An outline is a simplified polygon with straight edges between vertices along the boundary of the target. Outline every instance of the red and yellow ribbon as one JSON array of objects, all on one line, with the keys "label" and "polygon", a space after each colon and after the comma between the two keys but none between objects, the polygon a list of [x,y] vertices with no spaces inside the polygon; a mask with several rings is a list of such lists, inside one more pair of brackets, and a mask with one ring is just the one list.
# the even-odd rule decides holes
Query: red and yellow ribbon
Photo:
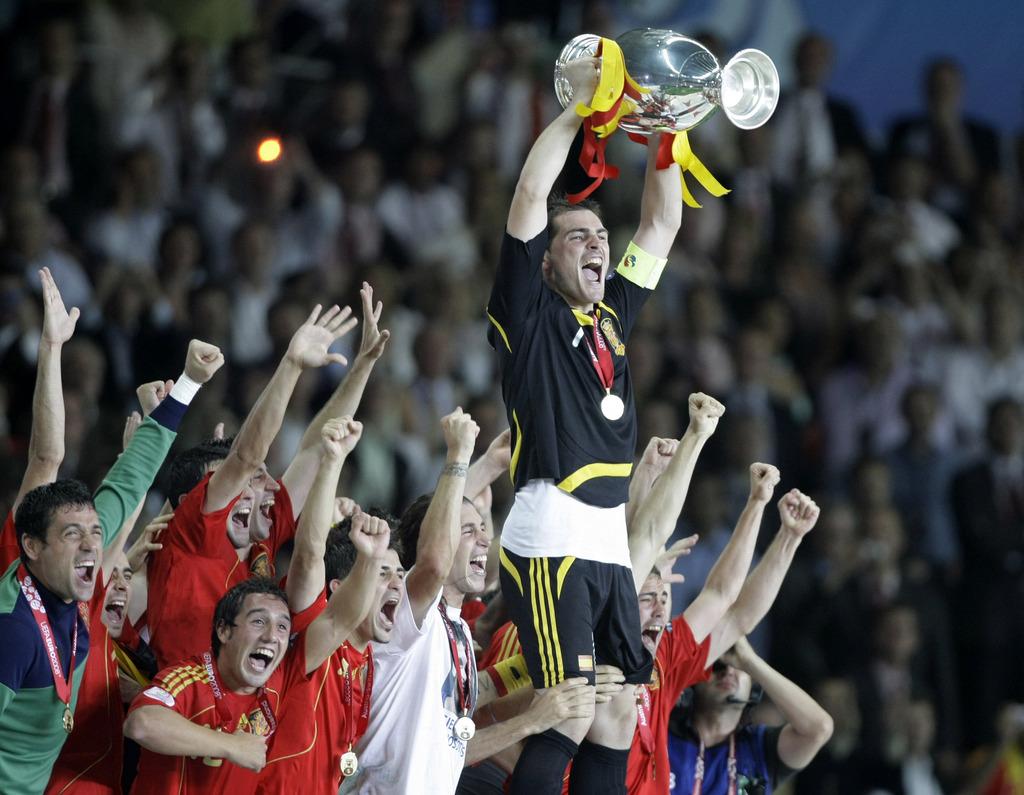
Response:
[{"label": "red and yellow ribbon", "polygon": [[[576,113],[584,119],[584,139],[579,161],[584,172],[595,180],[583,190],[567,197],[570,203],[576,203],[586,198],[606,179],[615,179],[620,170],[606,161],[604,153],[608,138],[618,127],[621,118],[637,110],[636,102],[645,91],[627,73],[621,48],[613,39],[601,38],[596,53],[601,59],[600,79],[590,106],[580,101],[576,107]],[[718,198],[729,192],[711,173],[693,152],[686,131],[674,133],[661,133],[658,144],[657,169],[665,169],[673,163],[679,165],[683,202],[692,209],[701,207],[687,185],[685,175],[688,171],[706,191]],[[630,140],[647,145],[649,140],[644,136],[629,132]]]}]

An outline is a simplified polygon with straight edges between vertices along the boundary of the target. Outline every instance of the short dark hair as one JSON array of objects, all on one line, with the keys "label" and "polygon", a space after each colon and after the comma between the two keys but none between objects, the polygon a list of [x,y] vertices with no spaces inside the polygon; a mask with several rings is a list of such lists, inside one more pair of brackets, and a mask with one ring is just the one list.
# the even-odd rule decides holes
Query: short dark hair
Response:
[{"label": "short dark hair", "polygon": [[589,210],[602,219],[602,214],[600,205],[592,199],[584,199],[574,204],[564,195],[556,195],[549,199],[547,207],[547,224],[548,246],[556,234],[555,222],[559,217],[567,213],[576,211]]},{"label": "short dark hair", "polygon": [[[326,585],[335,579],[341,580],[348,576],[356,560],[357,552],[349,537],[351,526],[351,517],[346,517],[332,527],[329,531],[324,558]],[[398,521],[393,515],[379,508],[370,508],[365,513],[385,520],[392,529],[389,545],[389,549],[395,549],[402,556],[399,534],[396,529]]]},{"label": "short dark hair", "polygon": [[212,463],[226,459],[234,439],[209,439],[177,455],[171,462],[163,479],[163,491],[173,507],[177,507],[180,501],[181,495],[187,494],[201,482],[207,471],[208,466]]},{"label": "short dark hair", "polygon": [[400,551],[400,562],[407,572],[415,565],[420,529],[425,515],[435,494],[431,492],[420,496],[404,511],[399,521],[397,535],[401,544]]},{"label": "short dark hair", "polygon": [[27,535],[36,538],[45,545],[47,529],[53,521],[55,513],[63,508],[70,507],[74,508],[95,507],[91,492],[81,481],[70,479],[62,479],[34,488],[26,494],[18,508],[15,517],[15,528],[22,559],[26,557],[22,538]]},{"label": "short dark hair", "polygon": [[247,596],[254,594],[267,594],[279,599],[287,606],[288,602],[286,593],[270,578],[260,577],[252,577],[235,585],[222,596],[216,605],[213,620],[211,643],[213,655],[217,655],[221,647],[221,642],[216,631],[222,626],[235,627],[237,618]]}]

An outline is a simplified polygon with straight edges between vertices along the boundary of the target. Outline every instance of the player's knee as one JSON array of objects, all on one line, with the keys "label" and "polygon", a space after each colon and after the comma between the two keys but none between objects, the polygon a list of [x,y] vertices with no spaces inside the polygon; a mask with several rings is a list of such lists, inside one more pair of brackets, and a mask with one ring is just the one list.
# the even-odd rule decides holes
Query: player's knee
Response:
[{"label": "player's knee", "polygon": [[626,685],[621,691],[613,696],[609,701],[596,706],[594,719],[586,736],[593,743],[613,748],[628,748],[632,742],[637,716],[636,709],[635,690],[632,685]]}]

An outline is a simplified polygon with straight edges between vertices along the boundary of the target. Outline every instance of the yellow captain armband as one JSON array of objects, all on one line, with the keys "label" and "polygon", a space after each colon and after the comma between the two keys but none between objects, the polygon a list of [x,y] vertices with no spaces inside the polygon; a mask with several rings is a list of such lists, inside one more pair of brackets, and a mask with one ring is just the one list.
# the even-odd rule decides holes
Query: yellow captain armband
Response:
[{"label": "yellow captain armband", "polygon": [[521,688],[531,684],[524,657],[521,653],[507,659],[500,661],[485,669],[496,689],[500,697],[510,694]]},{"label": "yellow captain armband", "polygon": [[656,257],[648,253],[631,241],[618,265],[616,270],[619,275],[640,287],[654,290],[667,263],[667,259]]}]

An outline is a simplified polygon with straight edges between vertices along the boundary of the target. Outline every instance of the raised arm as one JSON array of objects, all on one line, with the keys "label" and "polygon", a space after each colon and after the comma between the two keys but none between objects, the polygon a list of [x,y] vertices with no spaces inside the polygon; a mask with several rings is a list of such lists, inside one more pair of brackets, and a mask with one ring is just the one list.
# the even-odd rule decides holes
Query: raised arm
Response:
[{"label": "raised arm", "polygon": [[349,536],[357,552],[356,562],[350,572],[330,597],[327,607],[312,623],[305,634],[306,673],[314,671],[348,639],[372,608],[375,594],[375,584],[380,576],[382,562],[389,548],[390,528],[386,521],[360,512],[353,516]]},{"label": "raised arm", "polygon": [[458,408],[454,412],[443,418],[441,422],[448,450],[445,464],[432,499],[422,521],[416,551],[416,561],[406,579],[407,596],[417,626],[421,626],[427,611],[438,595],[452,565],[460,533],[460,516],[468,464],[480,428],[470,416]]},{"label": "raised arm", "polygon": [[771,499],[774,488],[781,478],[778,469],[768,464],[756,463],[750,467],[751,488],[747,503],[728,543],[709,573],[703,588],[696,598],[684,611],[684,616],[697,643],[701,643],[719,623],[737,598],[749,569],[764,508]]},{"label": "raised arm", "polygon": [[303,612],[318,598],[326,586],[324,557],[329,533],[332,523],[338,482],[345,460],[360,438],[362,430],[361,424],[346,416],[328,421],[321,430],[321,441],[315,478],[305,508],[301,514],[295,538],[293,555],[289,568],[286,589],[291,613]]},{"label": "raised arm", "polygon": [[42,289],[44,309],[43,327],[38,349],[36,379],[32,407],[32,425],[28,450],[28,464],[12,508],[15,513],[25,494],[37,487],[55,481],[64,456],[65,413],[62,389],[61,366],[61,348],[72,336],[80,313],[77,307],[67,311],[59,291],[48,268],[43,268],[39,273]]},{"label": "raised arm", "polygon": [[511,460],[511,431],[506,429],[491,442],[485,452],[468,469],[465,488],[465,495],[469,500],[474,500],[483,493],[486,488],[508,471]]},{"label": "raised arm", "polygon": [[239,730],[230,734],[193,723],[182,715],[168,708],[154,705],[146,705],[133,710],[128,716],[124,725],[124,734],[149,751],[166,756],[190,756],[225,760],[258,773],[266,764],[266,744],[267,738]]},{"label": "raised arm", "polygon": [[641,201],[641,219],[632,241],[650,255],[662,259],[667,258],[682,221],[682,201],[681,178],[678,165],[674,162],[664,169],[657,169],[657,139],[649,141],[644,189]]},{"label": "raised arm", "polygon": [[372,370],[386,348],[391,333],[378,327],[383,308],[382,302],[373,303],[373,288],[364,281],[360,293],[363,315],[360,347],[347,374],[334,392],[307,427],[300,444],[299,451],[282,476],[282,481],[287,489],[296,515],[301,513],[311,486],[319,458],[318,447],[321,430],[329,419],[344,416],[355,417]]},{"label": "raised arm", "polygon": [[737,639],[732,650],[723,655],[722,659],[730,665],[749,674],[754,681],[760,684],[773,703],[781,712],[786,722],[779,736],[777,749],[780,762],[794,770],[800,770],[807,766],[832,735],[833,723],[831,716],[807,693],[793,682],[778,672],[756,654],[744,636]]},{"label": "raised arm", "polygon": [[747,578],[735,602],[712,630],[712,639],[707,660],[709,665],[741,638],[750,633],[767,613],[774,601],[799,545],[806,534],[814,527],[820,512],[815,502],[794,488],[783,496],[778,503],[781,526],[763,558]]},{"label": "raised arm", "polygon": [[321,306],[317,305],[307,319],[293,335],[286,353],[244,422],[224,462],[210,478],[202,512],[208,513],[223,509],[238,495],[263,463],[269,449],[280,428],[284,414],[298,378],[305,369],[322,367],[331,362],[346,363],[344,356],[327,352],[329,347],[355,325],[356,320],[348,318],[352,311],[347,307],[341,311],[335,304],[321,316]]},{"label": "raised arm", "polygon": [[[549,195],[564,165],[576,134],[583,121],[572,104],[548,125],[533,144],[521,172],[510,208],[506,230],[511,237],[526,242],[536,237],[547,225],[547,203]],[[590,104],[598,83],[600,63],[598,58],[587,57],[576,60],[565,66],[565,76],[572,87],[574,101]]]},{"label": "raised arm", "polygon": [[654,483],[649,494],[636,509],[629,527],[629,547],[635,585],[638,592],[650,572],[661,549],[673,532],[684,503],[697,459],[706,441],[714,432],[725,409],[718,401],[702,393],[690,394],[688,402],[690,423],[665,471]]}]

